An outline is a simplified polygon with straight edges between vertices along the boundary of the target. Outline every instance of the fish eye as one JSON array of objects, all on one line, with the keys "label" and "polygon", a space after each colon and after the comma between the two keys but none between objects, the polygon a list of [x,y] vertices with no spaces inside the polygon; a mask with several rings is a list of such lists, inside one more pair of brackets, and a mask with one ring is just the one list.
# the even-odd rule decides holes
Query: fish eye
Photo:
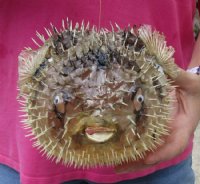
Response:
[{"label": "fish eye", "polygon": [[61,100],[59,96],[55,96],[54,101],[54,103],[55,105],[61,103]]},{"label": "fish eye", "polygon": [[141,103],[144,102],[144,96],[142,95],[138,95],[136,99],[137,99],[137,101]]}]

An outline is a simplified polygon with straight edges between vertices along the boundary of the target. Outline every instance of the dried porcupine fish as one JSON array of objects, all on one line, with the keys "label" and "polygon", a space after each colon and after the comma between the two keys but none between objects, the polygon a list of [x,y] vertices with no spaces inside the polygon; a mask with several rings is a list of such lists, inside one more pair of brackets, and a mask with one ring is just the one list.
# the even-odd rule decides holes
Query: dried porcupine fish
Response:
[{"label": "dried porcupine fish", "polygon": [[154,150],[163,143],[162,136],[169,134],[168,123],[170,119],[170,115],[173,98],[169,95],[173,87],[170,80],[166,77],[176,78],[178,69],[174,62],[173,56],[174,48],[166,46],[165,38],[156,31],[152,31],[150,26],[142,26],[138,28],[128,28],[121,30],[118,25],[110,31],[103,29],[97,31],[94,27],[91,29],[83,24],[79,27],[78,22],[73,28],[72,23],[67,22],[67,29],[63,22],[63,29],[59,33],[53,25],[52,30],[46,29],[49,38],[45,40],[44,36],[38,33],[37,34],[43,43],[42,47],[34,40],[39,47],[35,52],[29,48],[20,55],[19,76],[19,81],[20,95],[19,102],[23,105],[22,110],[27,118],[23,120],[26,128],[30,129],[30,135],[34,141],[34,146],[39,148],[50,159],[56,159],[56,162],[62,162],[67,165],[72,165],[86,168],[100,166],[108,166],[120,164],[126,161],[132,160],[132,161],[144,158],[147,152]]}]

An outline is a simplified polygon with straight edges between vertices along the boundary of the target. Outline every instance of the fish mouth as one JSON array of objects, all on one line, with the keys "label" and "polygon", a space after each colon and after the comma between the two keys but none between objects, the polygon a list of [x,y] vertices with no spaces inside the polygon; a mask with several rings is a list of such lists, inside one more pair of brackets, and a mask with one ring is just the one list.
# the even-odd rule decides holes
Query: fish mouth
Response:
[{"label": "fish mouth", "polygon": [[88,139],[94,142],[98,143],[102,143],[107,141],[111,139],[114,135],[116,131],[117,130],[113,128],[103,127],[88,127],[85,129],[85,133]]}]

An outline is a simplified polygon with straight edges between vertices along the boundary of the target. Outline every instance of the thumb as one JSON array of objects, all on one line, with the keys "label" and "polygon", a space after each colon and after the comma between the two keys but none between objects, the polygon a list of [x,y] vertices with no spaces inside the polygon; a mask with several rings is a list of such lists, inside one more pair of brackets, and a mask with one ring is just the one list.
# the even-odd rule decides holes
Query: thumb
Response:
[{"label": "thumb", "polygon": [[182,69],[180,69],[178,74],[177,77],[172,79],[174,85],[177,86],[182,89],[186,91],[191,94],[193,93],[194,94],[200,93],[200,79],[199,75],[197,75],[193,73],[188,72]]}]

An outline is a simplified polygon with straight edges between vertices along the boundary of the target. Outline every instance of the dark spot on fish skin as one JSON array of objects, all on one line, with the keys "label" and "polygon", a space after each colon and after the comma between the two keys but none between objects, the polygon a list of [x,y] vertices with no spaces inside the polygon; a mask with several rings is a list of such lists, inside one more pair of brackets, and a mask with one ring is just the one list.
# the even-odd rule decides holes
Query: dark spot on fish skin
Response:
[{"label": "dark spot on fish skin", "polygon": [[[157,93],[159,99],[162,100],[163,98],[163,96],[161,95],[163,91],[162,86],[159,81],[160,80],[153,80],[153,86],[156,86],[155,89]],[[157,86],[158,85],[160,86]]]},{"label": "dark spot on fish skin", "polygon": [[139,37],[137,40],[137,43],[135,49],[136,52],[141,52],[142,50],[145,46],[143,42]]},{"label": "dark spot on fish skin", "polygon": [[40,76],[40,71],[46,68],[48,63],[48,60],[45,58],[43,62],[40,64],[39,68],[37,68],[33,76],[37,77]]},{"label": "dark spot on fish skin", "polygon": [[[55,28],[53,28],[54,33],[52,37],[54,46],[55,46],[55,52],[57,55],[61,55],[63,54],[63,50],[61,46],[62,45],[64,49],[65,50],[71,47],[71,46],[75,46],[77,44],[78,40],[76,36],[74,38],[74,34],[71,30],[70,32],[69,30],[64,32],[60,34],[59,32],[58,34]],[[73,43],[72,41],[73,39]]]},{"label": "dark spot on fish skin", "polygon": [[135,110],[134,112],[135,116],[136,114],[135,121],[139,123],[140,122],[142,117],[144,113],[144,102],[142,102],[142,108],[138,111]]},{"label": "dark spot on fish skin", "polygon": [[126,38],[125,44],[126,48],[127,46],[130,47],[134,47],[134,48],[136,52],[140,52],[145,46],[143,41],[138,37],[131,33],[129,29],[127,33],[127,31],[125,31],[123,36],[124,38],[125,40]]},{"label": "dark spot on fish skin", "polygon": [[96,58],[99,64],[99,65],[104,66],[106,66],[108,63],[108,55],[104,53],[99,51],[96,55]]}]

